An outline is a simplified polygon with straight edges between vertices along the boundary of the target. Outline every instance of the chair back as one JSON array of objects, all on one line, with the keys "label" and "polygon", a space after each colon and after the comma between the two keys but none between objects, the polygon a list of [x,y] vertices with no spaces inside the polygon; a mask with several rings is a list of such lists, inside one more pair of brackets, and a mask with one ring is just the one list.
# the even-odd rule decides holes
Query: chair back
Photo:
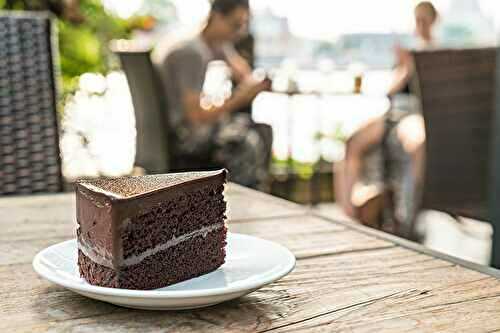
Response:
[{"label": "chair back", "polygon": [[493,141],[492,154],[493,160],[491,174],[492,178],[490,184],[491,184],[489,206],[491,221],[493,228],[492,254],[491,263],[495,268],[500,268],[500,187],[500,52],[497,52],[496,81],[496,89],[495,114],[493,126]]},{"label": "chair back", "polygon": [[440,210],[454,215],[489,220],[488,205],[494,111],[496,56],[497,51],[494,47],[482,49],[440,50],[414,52],[416,68],[416,90],[420,98],[426,129],[426,156],[422,208]]},{"label": "chair back", "polygon": [[57,68],[57,48],[52,24],[48,14],[38,13],[0,11],[0,195],[21,194],[29,194],[39,192],[59,192],[63,190],[57,114],[57,82],[55,73]]},{"label": "chair back", "polygon": [[133,102],[135,113],[137,134],[136,153],[135,164],[145,169],[147,173],[166,173],[169,169],[168,126],[164,113],[166,108],[166,102],[161,87],[161,82],[152,64],[150,51],[134,48],[130,41],[115,41],[112,45],[112,50],[119,58],[123,69],[127,78]]}]

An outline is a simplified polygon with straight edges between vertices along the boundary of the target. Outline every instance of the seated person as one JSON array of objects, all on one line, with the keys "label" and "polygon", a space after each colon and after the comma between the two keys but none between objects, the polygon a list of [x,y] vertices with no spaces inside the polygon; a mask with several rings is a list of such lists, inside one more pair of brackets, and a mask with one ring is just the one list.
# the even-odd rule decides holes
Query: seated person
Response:
[{"label": "seated person", "polygon": [[[249,106],[255,97],[261,92],[270,89],[270,82],[266,80],[257,82],[252,78],[250,65],[234,50],[233,43],[241,37],[247,26],[250,14],[248,0],[213,0],[211,9],[207,23],[199,34],[172,47],[160,59],[160,66],[161,77],[165,87],[168,105],[168,119],[171,129],[174,133],[174,155],[183,156],[206,157],[206,165],[197,166],[189,165],[184,168],[197,168],[211,166],[223,166],[229,169],[231,180],[243,185],[256,188],[264,184],[268,174],[272,137],[270,128],[252,122],[248,114],[236,113],[240,109]],[[209,61],[224,60],[230,68],[234,79],[238,85],[232,96],[220,106],[204,105],[202,90]]]},{"label": "seated person", "polygon": [[[336,173],[339,177],[336,186],[340,204],[348,216],[361,220],[365,224],[383,228],[379,223],[383,207],[387,204],[387,189],[392,193],[390,202],[394,208],[392,214],[394,224],[389,231],[410,237],[413,220],[416,214],[418,188],[421,180],[425,135],[423,120],[414,97],[410,95],[409,83],[414,74],[414,65],[411,53],[397,46],[396,53],[398,64],[394,71],[394,77],[388,95],[391,100],[391,110],[387,116],[373,120],[355,133],[347,142],[345,159],[337,168]],[[434,44],[432,29],[439,15],[432,3],[424,1],[418,4],[415,9],[416,33],[420,43],[419,48],[431,48]],[[384,164],[380,157],[372,155],[383,144],[388,159],[393,165]],[[375,159],[371,165],[366,159]],[[383,169],[384,165],[388,169],[389,175]],[[409,178],[402,175],[408,172]],[[377,166],[375,171],[373,165]]]}]

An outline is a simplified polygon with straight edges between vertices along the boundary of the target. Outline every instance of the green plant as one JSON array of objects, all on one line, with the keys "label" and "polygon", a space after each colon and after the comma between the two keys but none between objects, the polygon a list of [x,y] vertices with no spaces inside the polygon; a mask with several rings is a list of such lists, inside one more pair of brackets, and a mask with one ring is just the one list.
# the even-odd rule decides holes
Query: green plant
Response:
[{"label": "green plant", "polygon": [[320,131],[316,132],[314,137],[316,141],[319,141],[323,139],[327,139],[336,141],[345,142],[347,141],[348,137],[345,133],[342,127],[342,124],[337,124],[336,128],[335,126],[335,131],[331,133],[324,133]]},{"label": "green plant", "polygon": [[129,19],[122,19],[106,11],[100,0],[0,0],[0,9],[27,10],[40,11],[40,10],[52,12],[56,18],[58,35],[61,71],[63,84],[63,98],[76,90],[79,76],[84,73],[89,72],[107,73],[118,66],[117,62],[109,50],[108,45],[112,39],[129,38],[133,29],[140,28],[144,21],[139,17],[133,17]]}]

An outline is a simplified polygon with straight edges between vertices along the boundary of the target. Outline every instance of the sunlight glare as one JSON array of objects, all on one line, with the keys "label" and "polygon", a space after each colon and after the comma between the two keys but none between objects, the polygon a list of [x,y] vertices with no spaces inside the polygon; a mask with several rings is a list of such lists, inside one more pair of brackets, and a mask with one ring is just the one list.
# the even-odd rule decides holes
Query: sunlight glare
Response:
[{"label": "sunlight glare", "polygon": [[103,6],[104,4],[105,9],[118,16],[121,18],[125,19],[129,18],[138,12],[141,8],[143,4],[144,0],[102,0]]}]

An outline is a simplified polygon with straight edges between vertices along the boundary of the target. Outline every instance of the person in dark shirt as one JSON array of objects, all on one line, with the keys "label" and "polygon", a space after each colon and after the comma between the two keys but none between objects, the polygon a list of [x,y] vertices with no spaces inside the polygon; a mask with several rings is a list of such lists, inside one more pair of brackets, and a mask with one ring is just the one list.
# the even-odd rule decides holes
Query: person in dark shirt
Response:
[{"label": "person in dark shirt", "polygon": [[[249,106],[259,93],[271,89],[269,80],[259,81],[253,80],[250,64],[234,49],[234,44],[246,32],[250,13],[248,0],[214,0],[206,26],[195,36],[169,47],[166,53],[160,57],[159,69],[164,86],[168,107],[168,120],[175,134],[175,148],[178,154],[188,156],[207,156],[208,162],[229,168],[231,180],[249,187],[259,187],[267,179],[269,157],[271,149],[272,133],[270,128],[263,129],[264,125],[256,126],[247,114],[237,114],[237,111]],[[221,105],[208,105],[204,102],[203,87],[208,66],[213,60],[222,60],[229,66],[234,81],[238,84],[232,96]]]}]

